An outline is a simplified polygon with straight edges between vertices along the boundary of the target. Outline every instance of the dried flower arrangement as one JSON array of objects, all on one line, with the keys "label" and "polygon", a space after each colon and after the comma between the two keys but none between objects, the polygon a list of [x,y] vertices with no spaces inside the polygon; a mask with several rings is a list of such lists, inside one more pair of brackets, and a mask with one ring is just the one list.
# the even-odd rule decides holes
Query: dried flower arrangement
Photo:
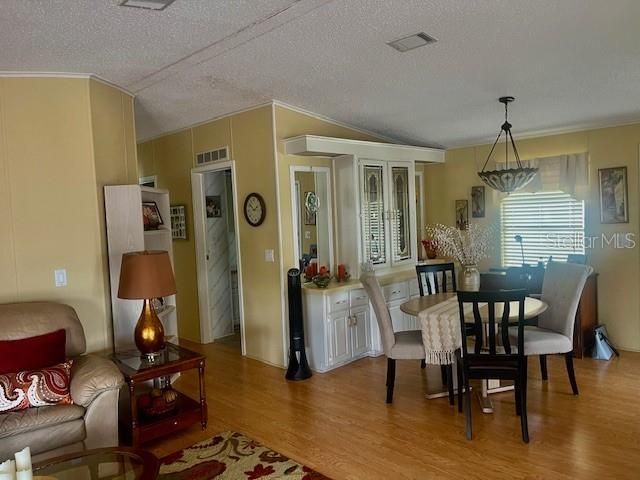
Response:
[{"label": "dried flower arrangement", "polygon": [[485,227],[475,224],[469,224],[466,230],[460,230],[455,227],[441,224],[428,225],[426,229],[429,236],[436,244],[440,255],[454,259],[464,266],[477,265],[479,261],[488,257],[493,235],[493,227]]}]

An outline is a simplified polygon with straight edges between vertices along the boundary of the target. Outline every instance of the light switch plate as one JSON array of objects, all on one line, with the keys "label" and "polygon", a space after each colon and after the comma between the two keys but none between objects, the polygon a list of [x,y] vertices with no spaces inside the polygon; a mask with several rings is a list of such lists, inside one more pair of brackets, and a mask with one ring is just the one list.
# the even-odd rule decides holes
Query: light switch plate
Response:
[{"label": "light switch plate", "polygon": [[269,262],[271,263],[275,261],[274,258],[274,250],[272,249],[266,249],[265,252],[265,262]]},{"label": "light switch plate", "polygon": [[58,269],[54,271],[54,277],[55,287],[63,287],[67,285],[67,274],[65,269]]}]

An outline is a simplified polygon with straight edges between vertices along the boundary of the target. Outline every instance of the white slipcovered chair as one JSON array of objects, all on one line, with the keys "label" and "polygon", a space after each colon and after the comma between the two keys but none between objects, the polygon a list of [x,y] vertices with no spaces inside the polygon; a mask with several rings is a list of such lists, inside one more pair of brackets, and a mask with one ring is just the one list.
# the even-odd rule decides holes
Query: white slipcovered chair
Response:
[{"label": "white slipcovered chair", "polygon": [[365,271],[360,277],[361,282],[366,290],[374,310],[381,337],[384,353],[387,358],[387,379],[386,383],[387,389],[386,403],[392,403],[395,379],[396,360],[425,360],[425,353],[421,330],[394,332],[391,318],[384,297],[382,290],[374,273]]},{"label": "white slipcovered chair", "polygon": [[[559,354],[564,355],[568,374],[574,395],[579,394],[573,366],[573,337],[575,318],[580,299],[586,280],[593,270],[590,266],[567,263],[549,262],[546,269],[543,282],[541,300],[548,304],[548,309],[538,317],[538,326],[527,326],[524,331],[524,354],[528,356],[539,355],[543,381],[547,380],[546,355]],[[511,327],[509,331],[510,341],[514,342],[517,338],[517,327]]]}]

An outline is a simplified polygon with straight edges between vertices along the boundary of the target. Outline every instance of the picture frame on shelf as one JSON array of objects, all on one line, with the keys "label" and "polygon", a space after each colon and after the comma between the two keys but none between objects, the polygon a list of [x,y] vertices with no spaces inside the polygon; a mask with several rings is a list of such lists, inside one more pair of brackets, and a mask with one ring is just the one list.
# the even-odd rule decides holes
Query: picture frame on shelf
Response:
[{"label": "picture frame on shelf", "polygon": [[468,226],[469,222],[469,204],[468,200],[465,199],[461,200],[455,200],[455,208],[456,228],[460,230],[466,230]]},{"label": "picture frame on shelf", "polygon": [[157,230],[160,226],[164,224],[158,207],[156,202],[152,201],[142,201],[142,208],[143,226],[145,231],[152,230]]},{"label": "picture frame on shelf", "polygon": [[627,166],[598,169],[600,204],[600,215],[602,224],[629,223],[628,202],[628,193],[627,170]]},{"label": "picture frame on shelf", "polygon": [[472,218],[485,218],[485,186],[472,186],[471,191],[471,206]]}]

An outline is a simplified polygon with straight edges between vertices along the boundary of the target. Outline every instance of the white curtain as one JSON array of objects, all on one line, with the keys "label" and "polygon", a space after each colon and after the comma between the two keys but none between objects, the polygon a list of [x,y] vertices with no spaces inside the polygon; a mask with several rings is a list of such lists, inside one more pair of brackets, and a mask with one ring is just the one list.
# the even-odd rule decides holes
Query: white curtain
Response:
[{"label": "white curtain", "polygon": [[[528,185],[519,191],[524,192],[555,191],[560,190],[570,194],[579,201],[587,198],[589,191],[589,171],[588,152],[538,158],[522,161],[523,167],[535,167],[539,169],[538,173]],[[495,167],[499,170],[505,168],[505,162],[497,162]],[[515,162],[509,162],[510,169],[515,167]]]}]

